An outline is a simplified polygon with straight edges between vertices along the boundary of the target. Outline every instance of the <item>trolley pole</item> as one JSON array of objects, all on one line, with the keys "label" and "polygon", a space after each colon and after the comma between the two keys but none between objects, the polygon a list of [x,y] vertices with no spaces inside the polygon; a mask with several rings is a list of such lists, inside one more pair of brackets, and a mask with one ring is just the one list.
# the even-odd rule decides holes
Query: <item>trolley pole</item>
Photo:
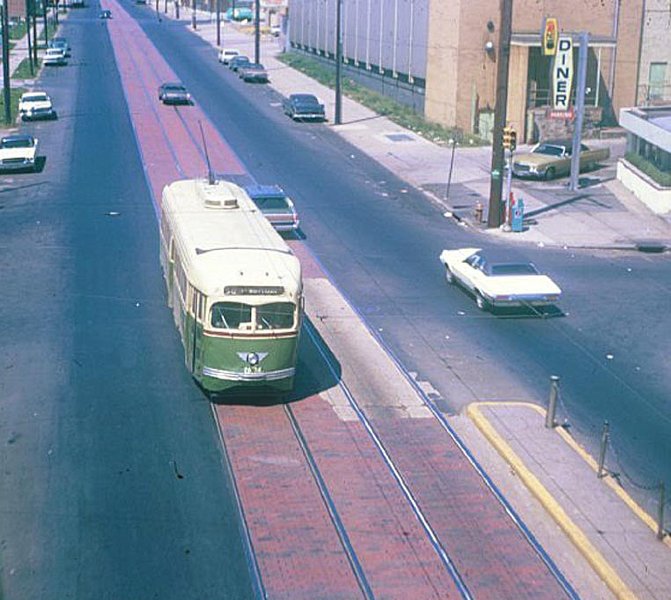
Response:
[{"label": "trolley pole", "polygon": [[502,219],[502,177],[504,164],[503,131],[506,121],[508,77],[510,50],[510,44],[512,32],[512,22],[513,0],[500,0],[501,12],[496,75],[496,92],[490,184],[490,192],[488,218],[488,228],[500,227]]}]

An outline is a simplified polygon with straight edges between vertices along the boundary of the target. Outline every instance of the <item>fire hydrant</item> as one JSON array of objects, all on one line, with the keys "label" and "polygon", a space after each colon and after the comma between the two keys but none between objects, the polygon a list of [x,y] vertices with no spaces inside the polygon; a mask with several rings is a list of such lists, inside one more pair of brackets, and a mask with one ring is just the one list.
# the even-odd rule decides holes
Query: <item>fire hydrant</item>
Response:
[{"label": "fire hydrant", "polygon": [[474,214],[475,220],[477,223],[481,223],[483,218],[483,204],[478,200],[475,205]]}]

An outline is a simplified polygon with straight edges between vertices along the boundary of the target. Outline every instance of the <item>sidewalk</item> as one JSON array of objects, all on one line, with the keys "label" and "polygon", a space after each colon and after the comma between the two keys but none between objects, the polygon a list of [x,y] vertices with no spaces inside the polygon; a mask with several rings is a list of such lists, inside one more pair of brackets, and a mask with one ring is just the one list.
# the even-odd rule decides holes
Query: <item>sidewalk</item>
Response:
[{"label": "sidewalk", "polygon": [[[465,414],[450,418],[452,426],[554,559],[554,549],[562,570],[585,583],[581,595],[586,598],[633,598],[662,600],[671,597],[671,538],[656,539],[656,522],[640,508],[612,478],[597,478],[596,463],[563,428],[545,429],[545,411],[536,405],[517,403],[477,403],[470,406]],[[659,240],[671,246],[671,214],[656,216],[615,180],[597,184],[572,195],[560,182],[542,184],[522,192],[528,208],[529,229],[521,234],[482,230],[483,235],[547,245],[632,249],[640,240]],[[343,104],[344,125],[332,128],[363,152],[374,158],[410,184],[420,188],[461,220],[475,227],[472,217],[474,204],[488,195],[490,148],[457,148],[448,198],[446,192],[451,150],[429,142],[344,97]],[[275,57],[281,50],[280,40],[264,39],[261,47],[262,61],[270,73],[271,86],[284,96],[297,91],[312,92],[325,102],[329,119],[333,122],[333,92],[281,63]],[[234,47],[253,56],[253,38],[226,23],[222,38],[225,47]],[[209,13],[199,13],[197,34],[214,46],[217,28]],[[585,562],[566,559],[559,546],[568,538]],[[609,143],[612,153],[622,152],[622,140]],[[181,20],[190,23],[191,11],[182,9]]]}]

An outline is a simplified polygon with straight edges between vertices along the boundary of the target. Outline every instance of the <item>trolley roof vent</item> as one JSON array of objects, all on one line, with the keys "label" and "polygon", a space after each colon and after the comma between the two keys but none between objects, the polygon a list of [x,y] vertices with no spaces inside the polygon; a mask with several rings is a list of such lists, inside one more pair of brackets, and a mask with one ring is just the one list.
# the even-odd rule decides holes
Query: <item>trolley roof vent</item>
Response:
[{"label": "trolley roof vent", "polygon": [[216,185],[208,185],[204,186],[202,195],[203,203],[206,208],[221,209],[233,209],[238,208],[238,202],[237,198],[231,190],[215,184]]}]

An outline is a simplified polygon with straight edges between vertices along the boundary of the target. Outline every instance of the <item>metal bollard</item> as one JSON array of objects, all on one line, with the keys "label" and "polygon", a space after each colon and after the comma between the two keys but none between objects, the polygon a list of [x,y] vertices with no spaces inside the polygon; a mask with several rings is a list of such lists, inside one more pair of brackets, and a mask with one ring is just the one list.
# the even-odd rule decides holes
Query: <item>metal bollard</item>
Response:
[{"label": "metal bollard", "polygon": [[607,446],[609,438],[609,422],[604,420],[604,425],[602,434],[598,465],[598,469],[597,478],[603,478],[607,473],[604,467]]},{"label": "metal bollard", "polygon": [[547,412],[546,411],[545,428],[554,428],[556,424],[555,416],[556,412],[556,407],[559,390],[559,383],[560,377],[555,375],[550,376],[551,384],[551,388]]},{"label": "metal bollard", "polygon": [[660,481],[659,485],[660,491],[660,496],[658,510],[658,520],[657,539],[662,541],[666,534],[664,527],[665,489],[664,481]]}]

